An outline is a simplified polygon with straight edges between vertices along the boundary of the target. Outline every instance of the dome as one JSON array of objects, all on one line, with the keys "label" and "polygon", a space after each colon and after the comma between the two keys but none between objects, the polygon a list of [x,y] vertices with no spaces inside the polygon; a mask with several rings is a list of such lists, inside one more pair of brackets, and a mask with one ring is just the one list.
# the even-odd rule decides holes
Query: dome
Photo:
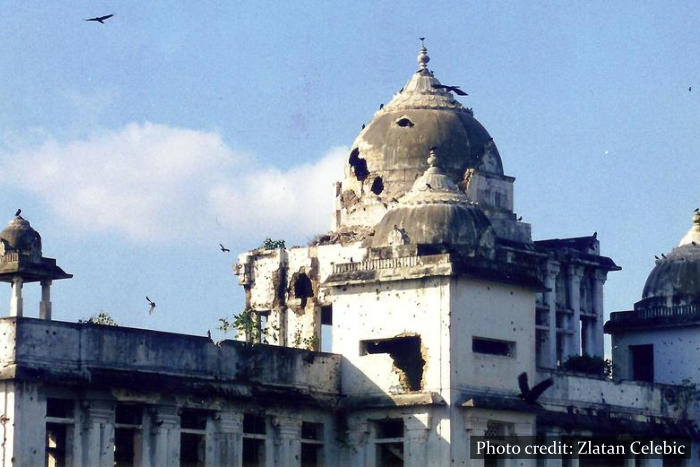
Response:
[{"label": "dome", "polygon": [[656,306],[664,306],[668,307],[700,303],[700,213],[696,211],[693,218],[693,225],[690,230],[681,241],[678,247],[674,248],[668,255],[662,255],[649,275],[644,287],[642,300],[635,304],[635,308],[646,308]]},{"label": "dome", "polygon": [[0,232],[0,249],[3,254],[6,252],[18,252],[24,255],[41,258],[41,237],[37,231],[33,229],[28,221],[20,216],[17,216],[10,221],[7,227]]},{"label": "dome", "polygon": [[[345,165],[345,174],[338,194],[340,205],[350,211],[363,210],[370,211],[369,206],[377,203],[377,196],[384,200],[397,199],[408,192],[416,178],[426,170],[425,156],[431,147],[439,147],[442,170],[454,182],[461,182],[468,168],[478,168],[499,175],[504,175],[501,159],[490,135],[474,117],[472,111],[464,107],[454,98],[453,93],[459,91],[458,87],[442,85],[426,65],[429,60],[427,50],[423,47],[418,58],[419,68],[400,92],[396,94],[390,102],[380,109],[353,142],[350,153]],[[346,225],[359,224],[374,225],[379,218],[370,216],[365,220],[349,215],[339,223]]]},{"label": "dome", "polygon": [[436,155],[432,150],[429,159],[430,167],[414,183],[410,191],[399,201],[398,205],[389,210],[375,227],[375,233],[370,244],[374,247],[389,246],[405,244],[437,244],[457,246],[462,250],[475,251],[484,248],[492,248],[495,240],[490,222],[484,213],[475,205],[471,204],[450,178],[436,164]]}]

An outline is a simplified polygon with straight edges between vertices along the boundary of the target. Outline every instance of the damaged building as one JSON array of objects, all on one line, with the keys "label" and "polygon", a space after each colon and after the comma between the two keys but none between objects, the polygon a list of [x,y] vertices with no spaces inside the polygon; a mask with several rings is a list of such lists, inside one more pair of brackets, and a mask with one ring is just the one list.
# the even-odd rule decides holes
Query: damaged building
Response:
[{"label": "damaged building", "polygon": [[[697,389],[700,379],[700,216],[697,212],[689,235],[655,266],[633,311],[614,312],[605,324],[602,292],[608,273],[621,269],[601,252],[597,235],[532,241],[530,225],[514,212],[514,177],[507,175],[493,137],[431,72],[426,48],[420,48],[417,71],[361,131],[349,150],[342,180],[337,182],[331,229],[304,247],[257,249],[241,254],[233,270],[245,292],[245,326],[239,328],[239,339],[214,344],[205,337],[52,320],[49,289],[53,280],[70,278],[52,259],[42,257],[40,235],[20,216],[0,233],[0,280],[12,283],[11,316],[0,320],[4,341],[2,349],[2,465],[185,465],[189,466],[440,465],[599,465],[579,459],[472,459],[469,440],[479,436],[665,435],[692,439],[690,460],[626,459],[612,466],[700,465],[700,412]],[[24,315],[21,287],[30,281],[42,284],[42,305],[37,319]],[[613,336],[613,378],[603,370],[577,367],[571,362],[603,363],[605,331]],[[551,386],[534,398],[527,386],[551,378]]]}]

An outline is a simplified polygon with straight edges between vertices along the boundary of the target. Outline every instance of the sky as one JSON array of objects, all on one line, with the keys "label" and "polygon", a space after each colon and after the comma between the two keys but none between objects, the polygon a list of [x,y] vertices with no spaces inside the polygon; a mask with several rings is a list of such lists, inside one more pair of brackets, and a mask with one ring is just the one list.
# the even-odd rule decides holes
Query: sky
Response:
[{"label": "sky", "polygon": [[[459,85],[470,94],[461,100],[496,140],[506,174],[515,177],[515,211],[532,225],[534,239],[598,234],[603,255],[612,257],[624,270],[610,274],[605,287],[605,312],[631,309],[658,254],[670,251],[690,227],[693,208],[700,206],[697,178],[700,171],[700,10],[696,2],[537,2],[506,1],[402,2],[192,2],[92,1],[62,2],[4,1],[0,7],[0,224],[10,220],[17,207],[42,235],[44,256],[54,257],[75,278],[56,282],[52,288],[55,320],[77,321],[106,311],[121,325],[202,335],[244,307],[243,292],[231,270],[237,254],[256,247],[267,237],[286,240],[287,245],[303,245],[317,233],[328,231],[333,203],[333,182],[341,177],[344,157],[361,127],[415,72],[420,35],[426,37],[431,69],[443,83]],[[25,315],[38,316],[39,286],[25,285]],[[0,317],[8,314],[9,289],[0,301]],[[114,13],[103,25],[82,19]],[[145,295],[158,302],[155,314],[149,316]],[[219,251],[221,242],[233,253]]]}]

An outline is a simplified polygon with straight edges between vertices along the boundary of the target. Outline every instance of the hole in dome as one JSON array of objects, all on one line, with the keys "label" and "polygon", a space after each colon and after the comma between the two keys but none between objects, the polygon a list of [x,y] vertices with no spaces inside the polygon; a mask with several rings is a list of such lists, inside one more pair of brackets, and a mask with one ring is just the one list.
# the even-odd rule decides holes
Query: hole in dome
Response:
[{"label": "hole in dome", "polygon": [[371,191],[376,195],[378,195],[383,191],[384,187],[382,177],[378,176],[374,178],[371,188]]},{"label": "hole in dome", "polygon": [[369,175],[369,173],[366,160],[360,157],[358,148],[354,148],[350,153],[349,162],[358,181],[364,181]]},{"label": "hole in dome", "polygon": [[406,116],[402,116],[395,121],[396,124],[401,127],[413,127],[414,123],[407,117]]}]

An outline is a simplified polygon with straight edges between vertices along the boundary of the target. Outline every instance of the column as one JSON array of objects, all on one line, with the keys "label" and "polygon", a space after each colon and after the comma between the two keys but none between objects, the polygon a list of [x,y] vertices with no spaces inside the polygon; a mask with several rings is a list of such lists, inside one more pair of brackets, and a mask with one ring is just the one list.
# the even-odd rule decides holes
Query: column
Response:
[{"label": "column", "polygon": [[276,438],[274,442],[276,449],[274,466],[294,467],[300,465],[301,453],[301,420],[287,416],[278,416],[273,419],[273,426],[276,430]]},{"label": "column", "polygon": [[23,316],[23,302],[22,295],[23,279],[17,276],[12,279],[12,287],[10,305],[10,316],[21,317]]},{"label": "column", "polygon": [[465,416],[465,426],[467,433],[467,443],[468,451],[467,456],[470,460],[470,466],[477,467],[483,467],[485,463],[483,459],[471,459],[471,441],[472,437],[480,437],[485,435],[487,428],[488,420],[484,418],[466,415]]},{"label": "column", "polygon": [[151,465],[156,466],[168,466],[180,464],[180,419],[175,406],[157,406],[153,411],[151,415],[152,419],[151,424],[153,441],[151,444]]},{"label": "column", "polygon": [[420,414],[415,414],[404,417],[404,427],[405,431],[404,436],[404,465],[422,467],[430,464],[431,459],[427,459],[427,454],[428,446],[427,439],[431,425],[431,418],[429,413],[422,413]]},{"label": "column", "polygon": [[556,368],[557,364],[557,331],[556,308],[556,279],[560,269],[560,263],[549,260],[546,265],[545,274],[545,286],[548,290],[544,294],[544,301],[548,308],[549,320],[547,357],[546,361],[549,368]]},{"label": "column", "polygon": [[213,449],[211,459],[208,454],[206,458],[206,466],[212,466],[228,465],[235,466],[241,465],[242,461],[242,433],[243,415],[240,413],[228,412],[219,412],[215,416],[213,439]]},{"label": "column", "polygon": [[594,272],[592,292],[592,309],[596,316],[594,324],[591,329],[591,351],[594,356],[604,357],[604,332],[603,328],[604,324],[603,286],[607,277],[607,271],[603,270],[597,270]]},{"label": "column", "polygon": [[83,435],[85,439],[83,445],[84,448],[82,458],[85,465],[105,467],[112,467],[114,464],[114,409],[112,404],[108,402],[98,401],[90,401],[85,409],[86,416]]},{"label": "column", "polygon": [[583,270],[580,266],[570,265],[568,269],[568,290],[569,308],[572,310],[570,331],[572,331],[568,339],[570,344],[567,348],[567,352],[564,358],[572,355],[577,356],[581,354],[581,328],[580,305],[580,283],[583,276]]},{"label": "column", "polygon": [[41,284],[41,291],[40,314],[40,319],[51,320],[51,313],[52,311],[51,306],[50,289],[52,282],[51,280],[42,280],[40,284]]}]

